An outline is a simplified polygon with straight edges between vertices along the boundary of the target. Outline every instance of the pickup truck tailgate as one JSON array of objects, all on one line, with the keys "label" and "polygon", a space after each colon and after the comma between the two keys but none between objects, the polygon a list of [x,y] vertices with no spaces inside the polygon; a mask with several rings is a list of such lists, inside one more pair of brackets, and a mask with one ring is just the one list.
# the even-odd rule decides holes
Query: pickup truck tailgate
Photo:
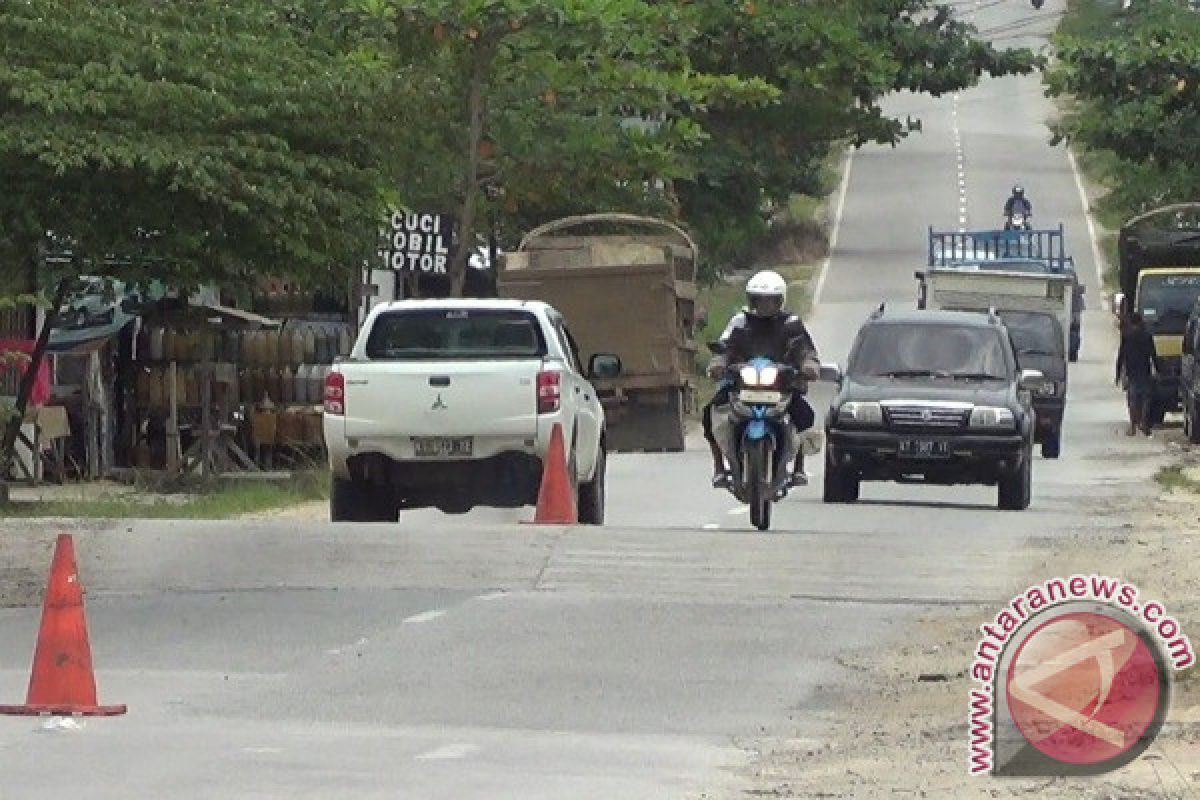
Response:
[{"label": "pickup truck tailgate", "polygon": [[345,435],[349,438],[376,439],[397,437],[450,436],[493,437],[506,440],[537,437],[536,377],[542,366],[542,359],[456,362],[451,360],[350,362],[339,365],[345,377]]}]

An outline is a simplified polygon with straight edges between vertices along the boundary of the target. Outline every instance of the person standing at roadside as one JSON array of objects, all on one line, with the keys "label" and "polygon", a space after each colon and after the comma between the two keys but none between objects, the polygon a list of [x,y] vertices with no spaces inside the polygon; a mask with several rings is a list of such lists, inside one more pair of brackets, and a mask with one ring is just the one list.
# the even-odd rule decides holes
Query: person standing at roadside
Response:
[{"label": "person standing at roadside", "polygon": [[1151,405],[1154,394],[1154,376],[1160,370],[1153,337],[1146,327],[1139,312],[1130,312],[1123,328],[1116,364],[1116,382],[1125,389],[1130,425],[1126,435],[1135,436],[1139,427],[1146,436],[1151,435]]}]

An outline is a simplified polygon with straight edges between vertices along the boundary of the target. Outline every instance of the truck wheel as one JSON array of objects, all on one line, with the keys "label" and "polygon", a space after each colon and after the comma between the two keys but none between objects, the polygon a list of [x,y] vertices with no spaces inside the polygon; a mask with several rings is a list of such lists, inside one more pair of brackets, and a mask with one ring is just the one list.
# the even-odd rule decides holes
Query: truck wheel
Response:
[{"label": "truck wheel", "polygon": [[593,480],[580,485],[578,495],[578,519],[581,524],[600,525],[604,524],[605,510],[606,478],[606,455],[603,444],[597,456],[597,463]]},{"label": "truck wheel", "polygon": [[330,518],[332,522],[371,522],[382,521],[395,522],[398,517],[398,505],[389,487],[377,487],[347,479],[332,478],[330,498]]},{"label": "truck wheel", "polygon": [[1183,401],[1184,409],[1184,423],[1185,433],[1189,442],[1193,444],[1200,444],[1200,426],[1197,425],[1196,414],[1196,404],[1193,398],[1185,396]]},{"label": "truck wheel", "polygon": [[1162,424],[1164,420],[1166,412],[1165,404],[1160,400],[1155,399],[1151,402],[1148,415],[1149,417],[1148,421],[1151,426],[1156,427]]},{"label": "truck wheel", "polygon": [[1055,459],[1059,458],[1061,446],[1061,428],[1057,428],[1047,432],[1041,446],[1041,454],[1043,458],[1050,459]]},{"label": "truck wheel", "polygon": [[1078,361],[1079,356],[1079,352],[1078,348],[1072,348],[1069,353],[1069,362],[1074,363]]},{"label": "truck wheel", "polygon": [[1003,510],[1026,510],[1030,504],[1032,489],[1032,451],[1027,450],[1021,467],[1017,472],[1001,476],[998,482],[998,507]]}]

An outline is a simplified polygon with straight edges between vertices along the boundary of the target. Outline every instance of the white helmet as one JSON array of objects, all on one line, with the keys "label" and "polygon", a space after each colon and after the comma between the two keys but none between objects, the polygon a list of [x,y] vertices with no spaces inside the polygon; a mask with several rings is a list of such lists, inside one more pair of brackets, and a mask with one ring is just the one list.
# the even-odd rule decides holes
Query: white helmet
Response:
[{"label": "white helmet", "polygon": [[746,287],[747,299],[747,312],[754,316],[763,317],[770,317],[779,313],[786,303],[787,283],[785,279],[775,271],[765,270],[757,273],[749,280]]}]

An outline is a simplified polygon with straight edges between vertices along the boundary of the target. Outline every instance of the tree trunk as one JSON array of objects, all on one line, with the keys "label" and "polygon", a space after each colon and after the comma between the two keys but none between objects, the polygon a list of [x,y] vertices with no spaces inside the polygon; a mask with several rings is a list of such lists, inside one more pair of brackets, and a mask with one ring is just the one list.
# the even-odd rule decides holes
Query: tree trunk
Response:
[{"label": "tree trunk", "polygon": [[449,271],[451,282],[451,296],[457,298],[463,295],[469,258],[474,249],[476,208],[479,192],[480,145],[482,140],[486,105],[484,91],[498,45],[497,40],[490,39],[480,42],[473,55],[469,80],[467,103],[468,135],[462,202],[459,218],[458,245],[451,260]]},{"label": "tree trunk", "polygon": [[43,327],[38,336],[32,353],[20,383],[12,418],[8,420],[0,444],[0,483],[7,482],[15,454],[15,444],[22,425],[37,373],[43,360],[51,330],[58,323],[59,309],[64,301],[70,282],[68,278],[62,278],[57,285],[51,307],[47,311]]}]

